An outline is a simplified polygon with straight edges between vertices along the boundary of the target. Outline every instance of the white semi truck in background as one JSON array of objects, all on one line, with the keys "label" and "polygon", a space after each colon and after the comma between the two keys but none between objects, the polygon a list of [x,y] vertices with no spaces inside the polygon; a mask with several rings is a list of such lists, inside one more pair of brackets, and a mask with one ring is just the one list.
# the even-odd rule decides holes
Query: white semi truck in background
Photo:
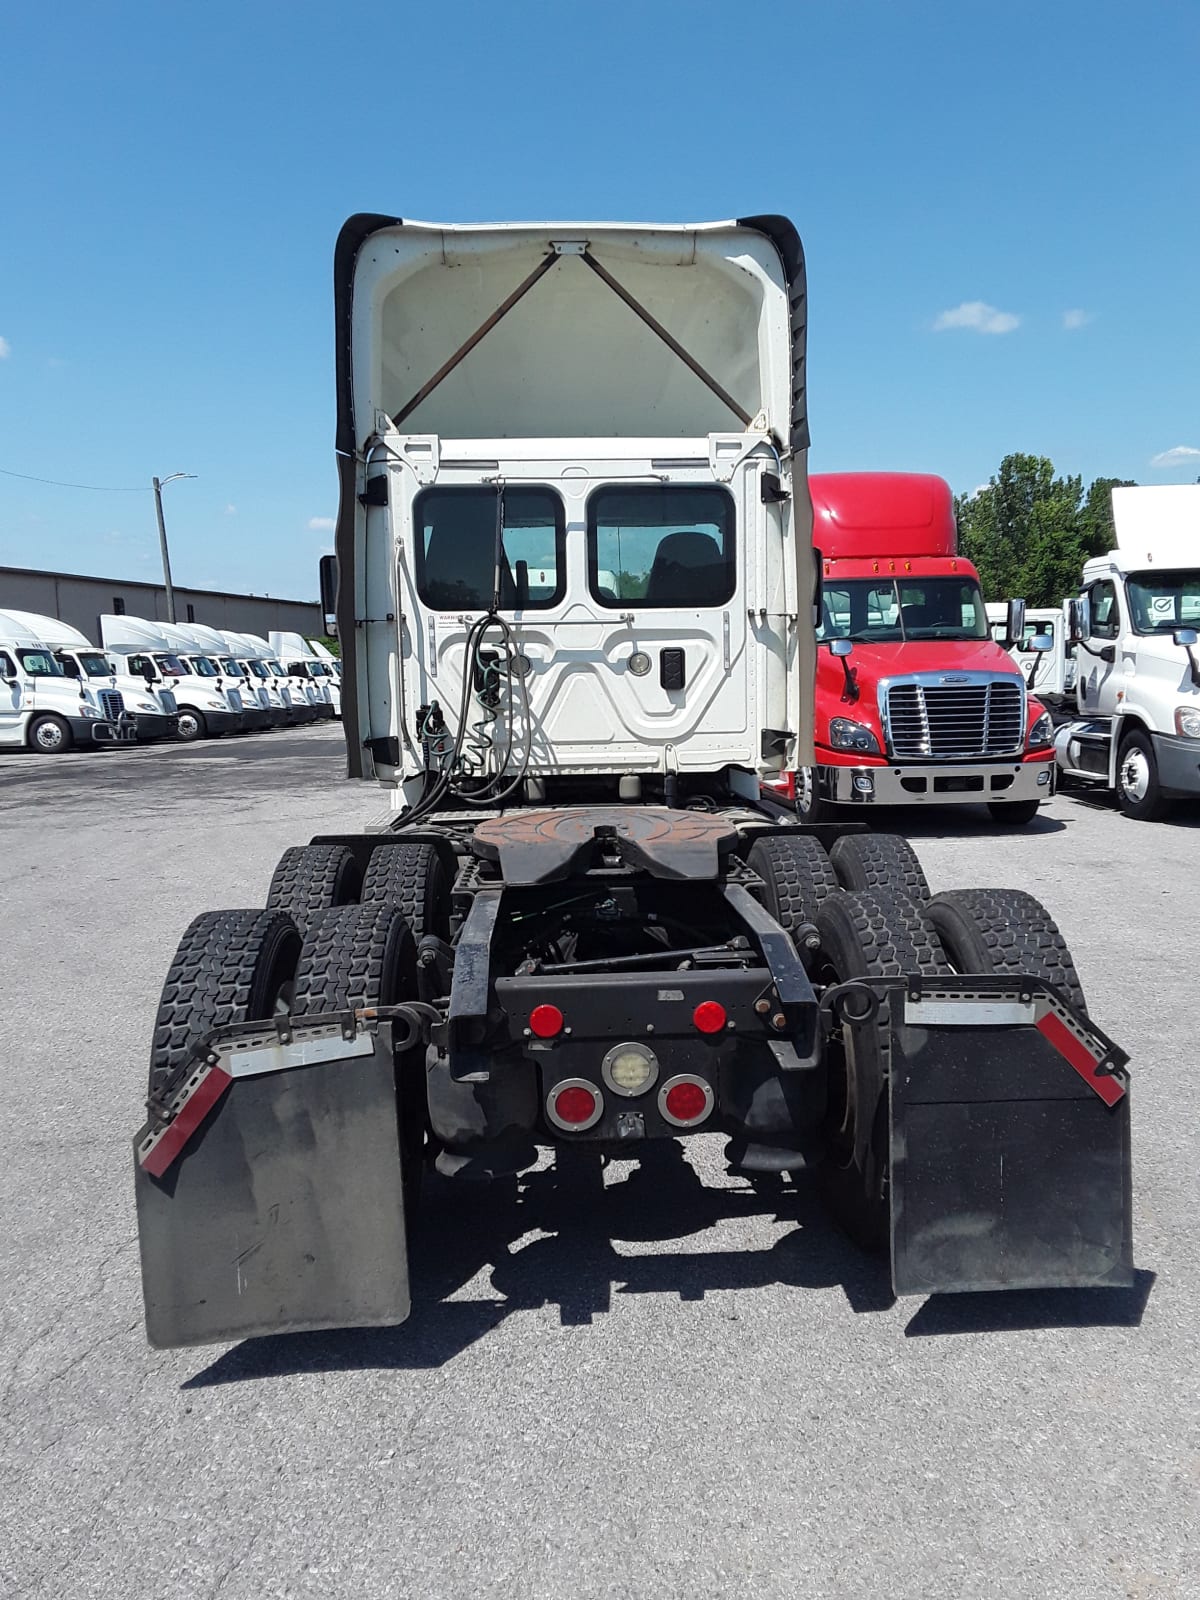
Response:
[{"label": "white semi truck in background", "polygon": [[1176,800],[1200,798],[1200,485],[1114,487],[1112,501],[1117,548],[1085,563],[1080,598],[1067,603],[1070,637],[1076,648],[1078,718],[1060,729],[1056,738],[1056,759],[1065,777],[1114,791],[1122,811],[1142,821],[1164,817]]},{"label": "white semi truck in background", "polygon": [[102,644],[106,653],[114,659],[123,675],[142,678],[149,686],[159,686],[172,694],[177,704],[177,737],[183,742],[240,731],[246,728],[239,689],[225,685],[218,669],[205,658],[183,660],[179,654],[179,635],[165,631],[177,626],[123,614],[103,614],[100,619]]},{"label": "white semi truck in background", "polygon": [[332,832],[284,852],[262,906],[204,913],[187,928],[167,977],[152,1042],[147,1119],[133,1146],[147,1332],[160,1347],[292,1330],[399,1323],[409,1314],[408,1251],[426,1165],[463,1184],[524,1172],[548,1148],[603,1205],[602,1160],[637,1160],[653,1141],[721,1133],[733,1171],[817,1180],[849,1235],[889,1255],[895,1292],[1132,1283],[1128,1059],[1090,1018],[1068,950],[1045,908],[1014,889],[930,891],[906,841],[846,824],[805,827],[761,785],[812,760],[818,573],[811,542],[805,349],[808,307],[800,238],[779,216],[701,225],[548,224],[445,226],[358,215],[344,226],[335,253],[339,600],[344,735],[351,775],[379,783],[393,804],[386,828]]},{"label": "white semi truck in background", "polygon": [[[303,684],[310,702],[321,717],[328,718],[334,715],[333,687],[336,680],[326,660],[316,654],[309,642],[299,634],[291,632],[272,631],[270,635],[271,648],[291,675]],[[340,692],[337,705],[340,712]]]},{"label": "white semi truck in background", "polygon": [[83,679],[68,675],[57,655],[56,645],[31,621],[30,614],[0,610],[0,746],[29,748],[44,754],[60,754],[75,748],[132,742],[137,734],[120,689],[106,679],[94,680],[90,673]]},{"label": "white semi truck in background", "polygon": [[110,697],[114,690],[121,696],[122,715],[131,718],[139,741],[177,737],[177,709],[173,694],[161,684],[151,685],[141,678],[118,671],[116,660],[91,643],[83,633],[60,619],[22,611],[8,610],[5,614],[22,622],[45,643],[51,646],[65,674],[97,695],[106,693],[104,704],[110,708],[116,704]]}]

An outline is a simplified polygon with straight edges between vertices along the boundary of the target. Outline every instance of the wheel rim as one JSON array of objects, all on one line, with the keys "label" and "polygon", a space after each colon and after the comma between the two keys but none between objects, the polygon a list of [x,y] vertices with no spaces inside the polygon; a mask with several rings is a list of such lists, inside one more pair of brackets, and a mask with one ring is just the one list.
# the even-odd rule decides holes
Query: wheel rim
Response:
[{"label": "wheel rim", "polygon": [[805,767],[797,770],[795,780],[796,808],[802,813],[807,814],[811,812],[814,806],[816,798],[815,789],[815,775],[813,769]]},{"label": "wheel rim", "polygon": [[1135,746],[1126,752],[1121,765],[1121,784],[1123,792],[1131,801],[1140,802],[1146,798],[1150,784],[1150,768],[1145,752],[1139,747]]},{"label": "wheel rim", "polygon": [[198,731],[198,722],[194,715],[190,713],[184,712],[179,714],[178,725],[178,730],[181,737],[188,738],[194,737]]},{"label": "wheel rim", "polygon": [[39,725],[34,734],[34,742],[39,749],[48,752],[56,752],[62,748],[64,741],[63,731],[57,724],[48,722]]}]

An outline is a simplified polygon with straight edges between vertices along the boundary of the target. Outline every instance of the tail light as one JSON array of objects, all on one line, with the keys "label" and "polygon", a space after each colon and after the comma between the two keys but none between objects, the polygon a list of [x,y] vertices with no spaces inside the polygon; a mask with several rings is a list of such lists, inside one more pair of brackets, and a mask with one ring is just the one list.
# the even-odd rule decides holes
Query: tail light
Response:
[{"label": "tail light", "polygon": [[675,1126],[688,1128],[696,1126],[709,1116],[713,1108],[714,1098],[712,1089],[705,1081],[688,1075],[677,1075],[663,1084],[658,1094],[658,1107],[663,1119]]},{"label": "tail light", "polygon": [[562,1032],[565,1020],[562,1012],[557,1006],[550,1004],[539,1004],[532,1009],[529,1021],[530,1032],[538,1038],[547,1039],[555,1037]]},{"label": "tail light", "polygon": [[583,1079],[573,1078],[560,1081],[551,1088],[546,1099],[546,1116],[553,1125],[566,1132],[581,1132],[593,1127],[603,1114],[603,1097],[597,1087]]},{"label": "tail light", "polygon": [[698,1003],[693,1013],[693,1024],[699,1032],[710,1035],[723,1031],[727,1021],[727,1014],[725,1008],[718,1001],[709,1000]]}]

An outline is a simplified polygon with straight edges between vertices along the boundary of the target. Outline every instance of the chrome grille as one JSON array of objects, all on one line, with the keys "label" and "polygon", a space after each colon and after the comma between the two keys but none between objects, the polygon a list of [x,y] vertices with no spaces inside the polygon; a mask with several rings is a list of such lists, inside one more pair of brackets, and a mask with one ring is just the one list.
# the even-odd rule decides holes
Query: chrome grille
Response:
[{"label": "chrome grille", "polygon": [[172,692],[164,689],[159,691],[159,697],[161,706],[163,711],[168,714],[174,714],[177,710],[177,703],[175,697]]},{"label": "chrome grille", "polygon": [[109,690],[99,691],[98,697],[100,710],[105,718],[112,721],[117,721],[122,716],[124,709],[123,695],[119,691]]},{"label": "chrome grille", "polygon": [[1021,753],[1024,745],[1024,694],[1021,685],[1011,678],[963,684],[926,683],[919,680],[896,682],[887,687],[887,708],[890,755],[899,758],[965,759]]}]

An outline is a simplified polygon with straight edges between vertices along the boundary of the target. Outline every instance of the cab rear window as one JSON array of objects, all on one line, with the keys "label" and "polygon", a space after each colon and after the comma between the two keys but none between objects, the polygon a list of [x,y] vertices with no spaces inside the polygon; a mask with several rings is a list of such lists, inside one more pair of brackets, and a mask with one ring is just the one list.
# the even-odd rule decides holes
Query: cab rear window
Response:
[{"label": "cab rear window", "polygon": [[565,591],[565,518],[562,498],[546,487],[505,487],[501,506],[496,487],[434,487],[419,494],[414,504],[416,581],[419,597],[434,610],[471,612],[490,610],[495,596],[497,527],[502,519],[499,601],[500,609],[546,609],[558,603]]},{"label": "cab rear window", "polygon": [[632,488],[608,487],[595,490],[588,503],[588,557],[590,593],[600,605],[614,608],[630,606],[685,609],[725,605],[732,597],[736,586],[733,500],[725,490],[708,486],[655,485]]}]

